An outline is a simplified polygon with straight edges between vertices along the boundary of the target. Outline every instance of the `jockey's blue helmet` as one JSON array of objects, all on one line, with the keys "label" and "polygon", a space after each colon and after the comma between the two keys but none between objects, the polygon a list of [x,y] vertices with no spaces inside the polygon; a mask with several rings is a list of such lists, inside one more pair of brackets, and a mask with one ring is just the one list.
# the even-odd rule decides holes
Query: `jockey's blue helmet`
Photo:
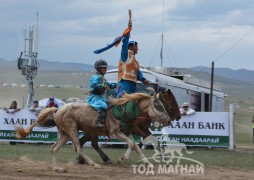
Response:
[{"label": "jockey's blue helmet", "polygon": [[129,40],[128,44],[129,46],[138,45],[137,41],[131,40]]}]

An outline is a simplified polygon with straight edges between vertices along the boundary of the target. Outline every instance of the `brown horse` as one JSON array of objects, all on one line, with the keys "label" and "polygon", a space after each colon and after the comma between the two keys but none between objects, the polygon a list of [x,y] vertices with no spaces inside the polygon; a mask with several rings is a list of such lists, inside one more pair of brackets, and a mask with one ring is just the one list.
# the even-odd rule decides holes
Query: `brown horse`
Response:
[{"label": "brown horse", "polygon": [[[159,94],[159,100],[161,101],[165,108],[172,121],[176,120],[178,121],[181,117],[178,104],[172,92],[168,89],[167,91],[161,92]],[[142,143],[145,139],[152,136],[152,135],[149,129],[151,125],[152,121],[148,116],[149,115],[144,115],[141,119],[141,117],[135,119],[132,124],[132,134],[137,135],[143,138],[142,142],[139,143],[139,144],[140,149],[143,145],[143,143]],[[84,136],[81,139],[80,137],[79,141],[82,148],[83,146],[86,142],[91,140],[91,144],[93,148],[97,151],[102,159],[105,163],[111,163],[111,159],[104,153],[98,145],[98,136],[89,134],[86,132]],[[163,153],[161,149],[160,148],[160,144],[157,140],[157,143],[153,144],[155,149],[159,150],[157,151]],[[84,158],[83,160],[80,156],[78,160],[82,165],[84,162]],[[154,141],[156,141],[156,137],[153,137]]]},{"label": "brown horse", "polygon": [[[106,122],[106,129],[97,128],[95,123],[98,115],[97,111],[93,108],[87,104],[84,105],[71,103],[63,106],[58,110],[56,108],[52,108],[44,109],[41,113],[37,119],[34,124],[25,129],[21,126],[16,127],[17,138],[21,139],[27,136],[32,130],[34,126],[46,123],[51,115],[56,112],[54,120],[57,126],[59,137],[57,141],[52,147],[52,157],[53,169],[58,172],[64,172],[67,170],[57,165],[56,155],[57,151],[69,140],[73,141],[73,146],[78,155],[85,159],[88,164],[92,165],[96,168],[100,168],[100,165],[96,163],[91,159],[83,152],[81,147],[79,143],[78,135],[78,131],[80,130],[92,135],[101,136],[113,136],[124,142],[128,144],[127,150],[123,157],[119,158],[119,162],[123,161],[128,159],[133,147],[145,164],[152,165],[144,155],[140,149],[135,143],[131,133],[128,137],[123,133],[121,131],[119,122],[114,120],[111,112],[107,113]],[[129,101],[136,101],[144,114],[147,113],[149,117],[161,123],[165,126],[169,125],[169,117],[164,107],[160,101],[156,96],[152,96],[142,93],[136,93],[134,94],[124,94],[122,98],[118,99],[111,98],[110,101],[113,105],[120,105],[124,104]]]}]

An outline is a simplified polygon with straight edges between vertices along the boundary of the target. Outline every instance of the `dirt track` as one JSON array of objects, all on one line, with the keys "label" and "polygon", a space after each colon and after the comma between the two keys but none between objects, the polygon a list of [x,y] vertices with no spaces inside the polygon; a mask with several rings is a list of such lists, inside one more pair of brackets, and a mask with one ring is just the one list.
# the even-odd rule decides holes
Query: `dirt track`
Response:
[{"label": "dirt track", "polygon": [[166,179],[168,180],[173,179],[236,179],[253,179],[254,175],[254,172],[250,170],[243,170],[229,169],[218,167],[205,167],[204,171],[204,175],[194,175],[190,176],[177,174],[155,174],[154,176],[150,175],[148,176],[141,174],[134,174],[132,166],[127,167],[120,165],[103,165],[101,169],[95,169],[93,167],[86,165],[80,165],[71,163],[65,164],[60,164],[64,167],[68,169],[68,173],[59,173],[53,172],[51,167],[51,163],[47,162],[43,162],[37,161],[35,162],[24,157],[23,156],[20,160],[14,161],[7,160],[1,161],[0,172],[0,179],[7,180],[27,180],[48,179],[52,180],[87,179],[98,179],[102,180],[115,179],[121,180],[126,179],[139,179],[143,180],[148,179],[159,179],[157,180]]}]

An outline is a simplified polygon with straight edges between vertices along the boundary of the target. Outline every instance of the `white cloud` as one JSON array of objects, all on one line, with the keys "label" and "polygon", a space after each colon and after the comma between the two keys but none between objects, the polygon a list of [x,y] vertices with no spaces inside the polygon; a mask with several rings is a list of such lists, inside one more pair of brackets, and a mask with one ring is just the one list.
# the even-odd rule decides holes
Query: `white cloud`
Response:
[{"label": "white cloud", "polygon": [[[70,59],[82,60],[83,63],[91,63],[83,59],[94,59],[106,57],[112,65],[118,60],[120,52],[120,47],[112,49],[102,54],[98,55],[93,54],[93,50],[100,48],[113,41],[115,37],[120,35],[126,27],[128,22],[128,9],[132,9],[133,15],[133,23],[132,38],[140,42],[140,53],[138,57],[143,65],[149,65],[152,60],[152,65],[159,65],[158,57],[159,51],[155,52],[159,45],[160,35],[164,27],[165,41],[170,45],[171,51],[169,54],[171,62],[173,53],[175,57],[175,63],[164,62],[168,65],[193,66],[207,64],[215,57],[224,52],[235,43],[249,31],[253,25],[254,8],[251,0],[227,0],[223,1],[219,0],[165,0],[164,13],[164,24],[163,21],[163,13],[162,0],[157,1],[151,0],[130,0],[126,1],[120,0],[41,0],[0,0],[0,12],[1,10],[0,22],[2,25],[0,30],[1,42],[7,45],[0,48],[0,58],[15,60],[19,52],[15,53],[18,48],[18,34],[21,29],[27,28],[31,25],[36,24],[36,18],[35,14],[38,8],[39,14],[40,42],[39,43],[39,58],[43,59],[67,61]],[[234,53],[244,52],[245,61],[253,59],[254,32],[252,30],[245,39],[244,39],[232,50],[228,56],[223,57],[226,63],[228,57],[237,59],[239,55]],[[254,63],[246,67],[254,69]],[[238,67],[244,67],[244,63],[239,63]],[[156,57],[153,63],[152,56]]]}]

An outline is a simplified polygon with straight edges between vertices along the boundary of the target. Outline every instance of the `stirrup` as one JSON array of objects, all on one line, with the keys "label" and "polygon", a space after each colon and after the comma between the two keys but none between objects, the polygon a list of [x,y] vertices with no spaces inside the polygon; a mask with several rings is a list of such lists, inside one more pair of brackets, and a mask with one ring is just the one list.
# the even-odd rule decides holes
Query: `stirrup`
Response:
[{"label": "stirrup", "polygon": [[97,126],[95,127],[101,128],[105,128],[105,125],[100,123],[99,123],[95,125]]}]

